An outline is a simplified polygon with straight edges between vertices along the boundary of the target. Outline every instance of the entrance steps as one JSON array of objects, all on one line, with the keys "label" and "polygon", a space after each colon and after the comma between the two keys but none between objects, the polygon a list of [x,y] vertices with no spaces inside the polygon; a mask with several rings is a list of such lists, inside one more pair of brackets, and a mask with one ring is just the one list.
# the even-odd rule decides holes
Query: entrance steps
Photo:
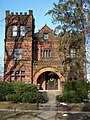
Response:
[{"label": "entrance steps", "polygon": [[39,105],[39,109],[44,110],[56,110],[57,108],[56,100],[56,96],[60,94],[60,91],[56,90],[46,90],[48,91],[44,91],[46,92],[49,99],[47,103],[41,104]]}]

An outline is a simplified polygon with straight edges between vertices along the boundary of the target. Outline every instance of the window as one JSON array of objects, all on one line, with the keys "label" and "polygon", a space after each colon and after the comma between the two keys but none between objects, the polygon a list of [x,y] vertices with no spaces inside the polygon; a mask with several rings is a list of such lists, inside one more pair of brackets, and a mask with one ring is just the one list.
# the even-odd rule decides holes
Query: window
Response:
[{"label": "window", "polygon": [[16,71],[16,76],[20,76],[20,71]]},{"label": "window", "polygon": [[41,57],[44,57],[44,53],[42,49],[41,52]]},{"label": "window", "polygon": [[21,71],[21,76],[25,76],[25,71]]},{"label": "window", "polygon": [[17,30],[18,30],[16,25],[15,25],[13,26],[12,27],[12,36],[17,36]]},{"label": "window", "polygon": [[51,57],[51,50],[43,50],[45,51],[41,50],[41,57]]},{"label": "window", "polygon": [[20,36],[25,36],[26,30],[25,26],[20,26]]},{"label": "window", "polygon": [[50,57],[50,51],[48,50],[46,50],[46,57]]},{"label": "window", "polygon": [[70,51],[70,57],[71,59],[76,58],[76,49],[75,48],[71,48]]},{"label": "window", "polygon": [[10,82],[14,82],[15,78],[14,80],[15,75],[14,71],[11,71],[10,76]]},{"label": "window", "polygon": [[21,60],[22,58],[22,48],[18,48],[14,49],[14,60]]},{"label": "window", "polygon": [[14,76],[15,75],[13,70],[12,72],[11,70],[11,72],[10,76]]},{"label": "window", "polygon": [[20,81],[25,82],[25,71],[17,70],[19,71],[13,72],[15,71],[11,71],[10,78],[11,83],[12,82],[16,81]]},{"label": "window", "polygon": [[44,40],[48,40],[48,33],[44,33]]}]

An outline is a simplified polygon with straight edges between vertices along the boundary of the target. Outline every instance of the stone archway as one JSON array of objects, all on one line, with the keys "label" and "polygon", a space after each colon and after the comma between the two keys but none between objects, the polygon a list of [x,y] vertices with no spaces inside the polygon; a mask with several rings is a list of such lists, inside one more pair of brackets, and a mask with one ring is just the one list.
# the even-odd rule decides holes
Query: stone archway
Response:
[{"label": "stone archway", "polygon": [[[40,69],[36,74],[35,72],[34,79],[33,83],[36,84],[37,84],[37,81],[40,75],[48,71],[53,72],[57,75],[59,79],[58,80],[58,89],[56,90],[61,90],[62,89],[62,85],[61,87],[60,83],[62,75],[61,74],[56,68],[48,67],[46,68],[44,68]],[[46,82],[45,84],[46,81],[44,79],[43,87],[44,91],[46,89],[45,86]]]}]

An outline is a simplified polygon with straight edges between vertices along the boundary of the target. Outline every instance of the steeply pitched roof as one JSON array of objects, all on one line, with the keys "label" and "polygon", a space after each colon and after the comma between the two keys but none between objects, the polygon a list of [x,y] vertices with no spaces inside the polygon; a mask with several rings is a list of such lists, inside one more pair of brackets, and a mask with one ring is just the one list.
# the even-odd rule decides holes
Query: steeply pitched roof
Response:
[{"label": "steeply pitched roof", "polygon": [[39,32],[45,28],[49,29],[49,30],[53,31],[54,30],[50,29],[51,28],[47,26],[49,25],[45,24],[39,31]]}]

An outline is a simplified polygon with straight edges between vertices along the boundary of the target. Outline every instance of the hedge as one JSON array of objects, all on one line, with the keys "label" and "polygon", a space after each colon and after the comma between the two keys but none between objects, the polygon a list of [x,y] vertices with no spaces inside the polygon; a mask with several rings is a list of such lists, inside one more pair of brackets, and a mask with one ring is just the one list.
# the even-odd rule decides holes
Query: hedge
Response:
[{"label": "hedge", "polygon": [[42,101],[47,102],[48,99],[46,93],[39,93],[37,89],[36,85],[32,84],[27,84],[20,82],[6,83],[8,82],[0,82],[0,100],[5,101],[5,100],[8,101],[17,102],[21,102],[36,103],[37,101],[40,102],[44,102]]}]

